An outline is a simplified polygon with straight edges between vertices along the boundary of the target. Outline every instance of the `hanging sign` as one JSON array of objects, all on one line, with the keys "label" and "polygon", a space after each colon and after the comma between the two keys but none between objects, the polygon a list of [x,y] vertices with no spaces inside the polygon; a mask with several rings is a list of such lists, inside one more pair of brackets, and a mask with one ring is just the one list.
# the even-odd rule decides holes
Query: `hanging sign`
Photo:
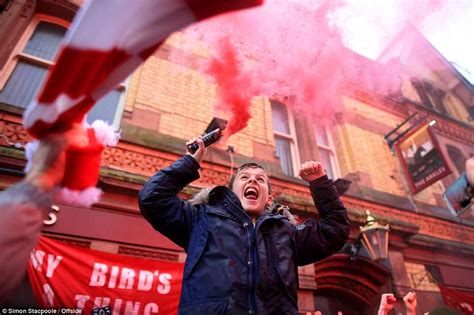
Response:
[{"label": "hanging sign", "polygon": [[395,148],[399,159],[406,174],[410,188],[413,193],[417,193],[442,178],[451,173],[441,151],[438,146],[437,142],[428,124],[421,124],[395,144]]}]

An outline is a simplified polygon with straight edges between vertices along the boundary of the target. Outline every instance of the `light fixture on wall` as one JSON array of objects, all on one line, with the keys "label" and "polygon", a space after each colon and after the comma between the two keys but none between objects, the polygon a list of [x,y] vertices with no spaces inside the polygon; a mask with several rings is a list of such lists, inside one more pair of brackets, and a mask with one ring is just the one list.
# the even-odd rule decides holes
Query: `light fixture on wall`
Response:
[{"label": "light fixture on wall", "polygon": [[429,127],[433,127],[437,124],[437,120],[435,119],[433,119],[428,123]]},{"label": "light fixture on wall", "polygon": [[366,210],[367,218],[366,224],[360,227],[361,235],[361,241],[364,247],[370,255],[371,259],[375,261],[380,260],[386,259],[388,255],[389,225],[382,225],[376,222],[374,217],[371,215],[369,210]]}]

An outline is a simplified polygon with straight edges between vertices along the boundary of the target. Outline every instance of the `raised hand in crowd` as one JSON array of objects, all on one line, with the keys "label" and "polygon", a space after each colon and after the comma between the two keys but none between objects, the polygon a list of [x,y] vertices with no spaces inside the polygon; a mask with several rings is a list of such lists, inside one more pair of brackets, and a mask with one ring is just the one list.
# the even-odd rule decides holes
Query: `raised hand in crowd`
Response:
[{"label": "raised hand in crowd", "polygon": [[[204,141],[200,138],[195,137],[186,143],[186,154],[191,156],[199,163],[201,163],[207,150],[204,144]],[[199,147],[198,148],[194,153],[190,152],[188,146],[192,144],[197,143]]]},{"label": "raised hand in crowd", "polygon": [[404,303],[406,308],[407,314],[408,315],[415,315],[416,308],[417,304],[416,293],[412,292],[408,292],[403,298]]},{"label": "raised hand in crowd", "polygon": [[466,176],[468,181],[471,186],[474,186],[474,157],[470,157],[466,162]]},{"label": "raised hand in crowd", "polygon": [[303,163],[300,168],[299,175],[302,179],[308,182],[310,182],[323,176],[326,175],[323,167],[321,163],[319,162],[312,161],[308,161],[308,162]]},{"label": "raised hand in crowd", "polygon": [[396,299],[394,295],[390,293],[384,293],[386,294],[382,294],[379,308],[378,313],[378,315],[385,315],[394,308],[396,301]]}]

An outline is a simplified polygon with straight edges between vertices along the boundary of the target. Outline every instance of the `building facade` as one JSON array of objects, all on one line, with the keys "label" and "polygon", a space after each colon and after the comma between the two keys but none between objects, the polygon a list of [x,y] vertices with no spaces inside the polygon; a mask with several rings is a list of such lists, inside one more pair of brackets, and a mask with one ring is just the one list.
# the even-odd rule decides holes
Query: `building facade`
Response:
[{"label": "building facade", "polygon": [[[305,183],[295,176],[300,162],[317,159],[323,163],[329,176],[335,180],[339,178],[352,181],[342,198],[349,212],[352,223],[350,240],[343,250],[320,263],[300,268],[299,304],[301,313],[318,310],[324,313],[375,314],[382,293],[393,292],[398,298],[410,291],[418,292],[418,309],[424,312],[444,304],[438,285],[473,294],[474,222],[472,210],[459,217],[450,215],[442,198],[443,191],[464,171],[464,161],[474,154],[474,90],[472,85],[413,28],[409,40],[398,39],[383,53],[379,61],[383,62],[393,56],[404,56],[411,72],[404,72],[398,93],[381,96],[360,82],[349,82],[341,95],[344,109],[336,114],[331,125],[325,127],[286,106],[292,97],[278,96],[271,98],[255,97],[252,101],[251,118],[247,127],[223,143],[212,145],[202,163],[201,178],[184,189],[181,196],[187,199],[202,188],[226,184],[233,168],[245,162],[256,161],[268,169],[276,201],[288,205],[300,219],[318,216]],[[184,251],[151,228],[140,215],[137,203],[137,194],[143,183],[156,172],[179,158],[184,152],[184,142],[204,131],[213,117],[226,115],[212,110],[212,105],[216,100],[216,89],[194,66],[207,55],[205,50],[180,48],[180,32],[170,37],[165,44],[127,79],[98,103],[89,116],[90,121],[100,118],[114,125],[122,134],[120,144],[103,152],[100,185],[104,193],[100,202],[87,209],[61,205],[55,221],[43,227],[43,235],[69,243],[106,252],[163,260],[185,262]],[[37,93],[48,69],[53,64],[60,42],[80,5],[80,1],[24,0],[4,2],[0,9],[0,95],[0,189],[5,189],[23,177],[24,146],[30,139],[21,124],[23,110]],[[414,127],[415,113],[418,125],[436,119],[437,124],[430,129],[451,173],[414,194],[406,172],[386,136],[397,127],[406,128]],[[389,258],[373,262],[360,244],[360,228],[366,221],[366,209],[381,223],[390,225]],[[370,67],[377,67],[379,63],[355,56]],[[172,58],[171,52],[180,54],[181,58]]]}]

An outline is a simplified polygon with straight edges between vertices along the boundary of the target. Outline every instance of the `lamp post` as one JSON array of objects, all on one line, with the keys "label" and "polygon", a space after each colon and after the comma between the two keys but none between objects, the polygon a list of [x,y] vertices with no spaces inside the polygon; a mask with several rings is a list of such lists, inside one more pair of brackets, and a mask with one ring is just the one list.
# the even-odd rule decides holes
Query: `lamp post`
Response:
[{"label": "lamp post", "polygon": [[362,244],[370,255],[371,259],[375,261],[385,259],[388,257],[388,251],[389,225],[381,225],[375,221],[375,218],[371,216],[370,211],[366,209],[367,219],[366,225],[360,227]]}]

